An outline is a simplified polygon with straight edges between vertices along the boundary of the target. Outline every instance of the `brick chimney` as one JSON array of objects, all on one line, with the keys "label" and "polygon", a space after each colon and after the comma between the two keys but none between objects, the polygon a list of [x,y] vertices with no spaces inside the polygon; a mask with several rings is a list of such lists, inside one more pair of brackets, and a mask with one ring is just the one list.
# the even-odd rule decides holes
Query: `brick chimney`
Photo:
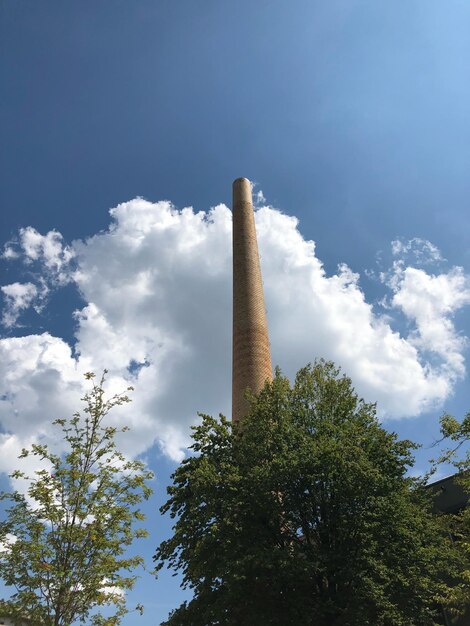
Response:
[{"label": "brick chimney", "polygon": [[249,404],[244,397],[247,387],[255,394],[260,392],[267,380],[272,380],[272,367],[267,323],[253,209],[251,184],[247,178],[238,178],[233,183],[233,351],[232,374],[232,421],[236,422],[244,417],[249,411]]}]

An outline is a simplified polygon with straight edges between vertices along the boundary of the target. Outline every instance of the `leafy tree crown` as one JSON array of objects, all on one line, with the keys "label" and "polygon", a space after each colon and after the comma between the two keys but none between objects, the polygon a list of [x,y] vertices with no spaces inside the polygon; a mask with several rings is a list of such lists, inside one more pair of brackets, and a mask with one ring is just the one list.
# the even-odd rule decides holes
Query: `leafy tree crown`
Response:
[{"label": "leafy tree crown", "polygon": [[159,546],[155,555],[157,569],[167,565],[182,574],[184,585],[195,593],[192,600],[175,610],[165,624],[177,626],[300,624],[322,626],[428,626],[437,622],[437,602],[445,588],[442,575],[450,573],[455,562],[453,549],[444,528],[431,512],[431,504],[421,482],[408,476],[415,446],[382,428],[377,419],[375,405],[363,401],[355,392],[350,381],[331,362],[319,361],[300,370],[293,385],[277,370],[275,377],[257,397],[251,396],[251,412],[242,422],[232,425],[227,419],[202,416],[202,423],[194,428],[192,454],[177,468],[162,511],[175,520],[172,536]]},{"label": "leafy tree crown", "polygon": [[[126,392],[107,398],[104,389],[106,371],[97,383],[93,373],[85,375],[92,388],[82,399],[84,405],[83,412],[74,414],[71,419],[58,419],[52,424],[60,430],[65,454],[55,454],[47,444],[36,443],[22,451],[20,458],[35,457],[44,466],[30,475],[20,470],[14,471],[10,477],[27,479],[27,494],[17,491],[1,494],[1,499],[10,503],[5,521],[0,524],[0,575],[7,586],[13,587],[14,592],[8,603],[9,610],[19,618],[26,616],[39,623],[52,626],[68,626],[73,623],[117,625],[127,611],[125,592],[133,587],[136,577],[132,571],[144,562],[141,556],[129,556],[127,549],[135,539],[148,536],[146,530],[134,525],[145,518],[138,505],[152,493],[149,483],[152,477],[142,461],[129,459],[117,448],[116,435],[129,429],[107,425],[105,419],[112,408],[131,402]],[[114,607],[114,616],[104,617],[100,610],[103,606]]]}]

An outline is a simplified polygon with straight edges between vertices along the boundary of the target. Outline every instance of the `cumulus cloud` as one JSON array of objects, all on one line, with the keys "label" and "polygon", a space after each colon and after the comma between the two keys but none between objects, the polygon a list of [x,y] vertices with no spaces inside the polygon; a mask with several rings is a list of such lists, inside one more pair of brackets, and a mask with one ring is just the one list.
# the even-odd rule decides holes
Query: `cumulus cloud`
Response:
[{"label": "cumulus cloud", "polygon": [[20,228],[19,237],[5,244],[0,258],[6,261],[20,260],[28,269],[28,274],[35,282],[28,281],[23,283],[17,282],[0,287],[4,301],[2,316],[2,324],[8,328],[15,327],[23,311],[32,306],[39,314],[46,304],[48,296],[51,290],[69,283],[73,278],[72,262],[75,255],[73,248],[62,243],[62,235],[56,231],[50,231],[44,236],[32,227]]},{"label": "cumulus cloud", "polygon": [[2,315],[2,322],[4,326],[8,328],[15,325],[22,311],[30,307],[33,302],[37,299],[39,291],[36,285],[30,282],[24,283],[15,282],[1,287],[1,291],[4,297],[4,307]]},{"label": "cumulus cloud", "polygon": [[[140,197],[112,208],[110,229],[67,247],[58,232],[41,235],[32,228],[21,230],[18,246],[22,260],[42,263],[51,286],[75,282],[85,304],[75,315],[77,325],[74,352],[64,340],[49,333],[0,340],[1,421],[4,429],[0,457],[5,468],[11,461],[13,450],[33,435],[46,438],[51,418],[72,414],[82,393],[82,373],[110,368],[109,389],[118,392],[131,382],[135,388],[133,403],[116,410],[114,420],[132,426],[125,443],[128,454],[140,454],[156,442],[172,459],[180,459],[189,440],[189,425],[195,422],[197,411],[230,414],[231,356],[231,212],[224,204],[196,214],[190,207],[178,211],[168,202],[150,202]],[[315,252],[315,243],[302,238],[296,219],[264,205],[255,211],[273,358],[289,376],[315,357],[332,358],[351,376],[359,393],[369,400],[376,400],[384,418],[412,416],[437,407],[451,394],[455,382],[464,375],[463,350],[466,342],[453,327],[452,314],[470,301],[468,277],[459,268],[433,275],[421,267],[406,265],[401,256],[427,248],[427,258],[440,259],[438,250],[416,239],[413,244],[394,242],[395,263],[390,271],[383,274],[383,283],[390,293],[387,316],[376,313],[360,288],[359,275],[343,264],[334,275],[327,275]],[[396,311],[405,316],[410,327],[400,334],[392,328],[389,317]]]},{"label": "cumulus cloud", "polygon": [[421,359],[427,365],[439,363],[441,370],[451,383],[465,375],[464,351],[468,344],[467,338],[458,332],[453,321],[454,314],[460,309],[470,303],[470,277],[466,275],[462,267],[454,267],[447,271],[442,271],[443,258],[438,248],[428,241],[417,237],[407,241],[394,240],[391,246],[394,259],[390,269],[380,274],[381,281],[389,287],[391,295],[387,298],[386,306],[401,311],[410,324],[410,330],[407,336],[407,342],[417,348]]},{"label": "cumulus cloud", "polygon": [[50,281],[56,284],[63,285],[70,281],[71,275],[71,263],[75,255],[72,245],[64,245],[62,235],[56,231],[50,231],[45,235],[40,234],[35,228],[29,226],[19,230],[18,238],[5,244],[1,257],[6,260],[13,260],[21,258],[25,264],[32,265],[36,263],[40,264],[41,275],[42,281]]},{"label": "cumulus cloud", "polygon": [[470,303],[470,280],[460,267],[452,268],[449,272],[435,275],[426,273],[423,269],[399,266],[395,266],[387,281],[393,292],[390,305],[401,310],[410,321],[414,322],[415,327],[408,336],[408,342],[416,347],[424,357],[425,350],[441,358],[443,372],[447,370],[447,376],[451,379],[463,376],[465,372],[463,351],[467,344],[467,338],[456,332],[452,317],[457,310]]}]

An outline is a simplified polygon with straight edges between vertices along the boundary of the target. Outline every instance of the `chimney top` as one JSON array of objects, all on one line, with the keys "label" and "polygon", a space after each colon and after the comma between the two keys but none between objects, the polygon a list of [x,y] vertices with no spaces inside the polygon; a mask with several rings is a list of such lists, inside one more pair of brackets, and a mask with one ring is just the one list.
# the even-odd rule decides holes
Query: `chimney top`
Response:
[{"label": "chimney top", "polygon": [[244,177],[239,177],[233,181],[233,186],[243,185],[248,184],[251,188],[251,184],[249,180],[250,179],[248,179]]},{"label": "chimney top", "polygon": [[234,180],[233,185],[233,189],[234,207],[239,202],[244,202],[252,204],[252,189],[250,181],[246,178],[242,177]]}]

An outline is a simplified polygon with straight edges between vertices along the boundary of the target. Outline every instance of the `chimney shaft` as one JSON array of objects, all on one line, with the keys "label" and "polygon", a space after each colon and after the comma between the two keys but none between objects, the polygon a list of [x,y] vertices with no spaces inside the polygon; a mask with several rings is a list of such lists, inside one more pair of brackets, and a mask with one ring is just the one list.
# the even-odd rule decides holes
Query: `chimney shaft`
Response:
[{"label": "chimney shaft", "polygon": [[269,340],[254,218],[251,185],[247,178],[237,178],[233,184],[233,353],[232,376],[232,421],[236,422],[244,417],[249,411],[249,405],[244,396],[247,387],[256,394],[260,392],[267,380],[272,380],[272,369]]}]

